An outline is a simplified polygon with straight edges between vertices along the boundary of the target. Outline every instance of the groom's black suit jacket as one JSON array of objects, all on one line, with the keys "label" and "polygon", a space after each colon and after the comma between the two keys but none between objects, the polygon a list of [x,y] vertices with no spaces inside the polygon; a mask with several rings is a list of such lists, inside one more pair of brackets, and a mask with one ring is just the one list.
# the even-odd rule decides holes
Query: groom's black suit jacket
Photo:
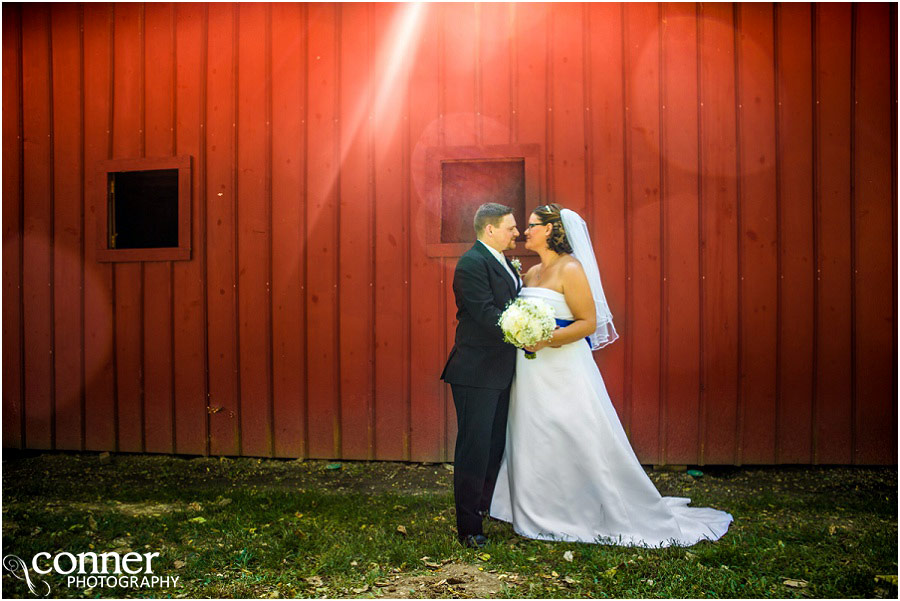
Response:
[{"label": "groom's black suit jacket", "polygon": [[[508,388],[514,373],[516,348],[503,341],[504,336],[497,322],[508,303],[515,298],[520,287],[481,242],[477,242],[459,259],[455,270],[453,286],[457,307],[458,324],[454,344],[441,377],[446,383],[482,388],[501,390]],[[511,263],[509,268],[515,273]]]}]

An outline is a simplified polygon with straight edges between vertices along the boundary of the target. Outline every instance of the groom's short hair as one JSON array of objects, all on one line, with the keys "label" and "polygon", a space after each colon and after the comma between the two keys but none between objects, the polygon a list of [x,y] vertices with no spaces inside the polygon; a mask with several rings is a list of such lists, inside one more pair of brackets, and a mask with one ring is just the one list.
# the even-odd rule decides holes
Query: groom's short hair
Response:
[{"label": "groom's short hair", "polygon": [[485,203],[477,208],[474,218],[474,227],[476,236],[480,236],[488,224],[499,226],[500,222],[505,215],[513,213],[513,209],[511,207],[497,203]]}]

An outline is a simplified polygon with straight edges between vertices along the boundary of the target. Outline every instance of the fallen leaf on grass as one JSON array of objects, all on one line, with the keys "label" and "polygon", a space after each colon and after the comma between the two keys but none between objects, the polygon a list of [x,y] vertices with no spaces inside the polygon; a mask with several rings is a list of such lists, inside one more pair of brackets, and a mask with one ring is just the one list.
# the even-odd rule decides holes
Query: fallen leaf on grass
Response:
[{"label": "fallen leaf on grass", "polygon": [[605,577],[609,577],[609,578],[613,577],[616,573],[618,568],[614,567],[605,571],[602,575]]},{"label": "fallen leaf on grass", "polygon": [[573,552],[571,551],[566,551],[563,556],[566,561],[569,562],[573,562],[574,558]]},{"label": "fallen leaf on grass", "polygon": [[488,561],[491,557],[491,555],[486,553],[483,553],[476,556],[483,561]]},{"label": "fallen leaf on grass", "polygon": [[898,584],[898,575],[876,575],[874,579],[877,582],[883,582],[897,586]]},{"label": "fallen leaf on grass", "polygon": [[398,525],[396,531],[400,533],[405,536],[408,534],[407,529],[402,525]]},{"label": "fallen leaf on grass", "polygon": [[808,582],[804,580],[796,579],[787,579],[782,583],[788,587],[797,588],[804,588],[808,586]]},{"label": "fallen leaf on grass", "polygon": [[370,586],[366,585],[360,588],[353,588],[351,589],[353,593],[359,594],[363,593],[369,590],[369,587]]},{"label": "fallen leaf on grass", "polygon": [[180,569],[186,565],[187,564],[183,561],[179,560],[175,560],[173,563],[175,569]]},{"label": "fallen leaf on grass", "polygon": [[322,577],[316,576],[311,576],[313,577],[308,577],[304,579],[306,582],[315,587],[319,587],[323,585]]},{"label": "fallen leaf on grass", "polygon": [[188,521],[196,523],[204,523],[207,521],[204,517],[200,516],[189,519]]},{"label": "fallen leaf on grass", "polygon": [[425,556],[419,559],[422,561],[426,567],[433,568],[440,568],[442,564],[430,562],[431,557]]}]

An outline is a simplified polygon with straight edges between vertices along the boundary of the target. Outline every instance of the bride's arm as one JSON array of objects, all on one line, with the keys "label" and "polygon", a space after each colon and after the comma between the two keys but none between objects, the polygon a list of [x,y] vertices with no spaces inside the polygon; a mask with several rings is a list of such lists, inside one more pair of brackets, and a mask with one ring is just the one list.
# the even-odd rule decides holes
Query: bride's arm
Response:
[{"label": "bride's arm", "polygon": [[574,316],[574,322],[568,326],[554,330],[549,341],[544,341],[535,346],[535,350],[548,346],[557,347],[581,340],[593,333],[596,327],[596,311],[589,283],[582,267],[577,261],[572,261],[563,267],[562,274],[563,291],[566,301]]}]

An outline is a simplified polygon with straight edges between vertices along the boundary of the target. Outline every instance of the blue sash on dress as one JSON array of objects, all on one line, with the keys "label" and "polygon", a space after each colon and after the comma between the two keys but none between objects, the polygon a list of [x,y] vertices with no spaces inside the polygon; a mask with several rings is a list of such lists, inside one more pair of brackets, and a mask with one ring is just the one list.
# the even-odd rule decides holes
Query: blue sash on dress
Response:
[{"label": "blue sash on dress", "polygon": [[[574,320],[570,320],[555,318],[556,323],[560,328],[565,327],[574,323]],[[586,337],[585,336],[585,340],[590,348],[591,346],[590,336]]]}]

